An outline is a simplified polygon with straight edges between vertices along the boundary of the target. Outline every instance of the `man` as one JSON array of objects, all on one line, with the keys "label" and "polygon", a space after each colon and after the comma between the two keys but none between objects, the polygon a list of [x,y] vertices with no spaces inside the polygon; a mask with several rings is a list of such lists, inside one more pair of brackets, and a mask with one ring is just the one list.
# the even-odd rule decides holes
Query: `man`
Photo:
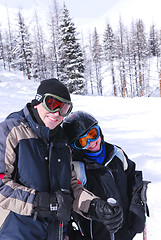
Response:
[{"label": "man", "polygon": [[[141,197],[141,191],[143,182],[142,179],[142,171],[135,171],[135,163],[128,159],[127,155],[123,151],[122,149],[105,141],[100,127],[97,120],[91,115],[82,111],[77,111],[69,115],[63,122],[63,128],[69,139],[70,144],[73,150],[73,160],[74,168],[81,183],[90,191],[105,201],[111,200],[111,198],[117,201],[118,205],[122,207],[124,217],[122,227],[111,234],[107,226],[93,218],[94,221],[85,219],[73,212],[73,217],[71,221],[71,224],[68,229],[68,233],[70,240],[79,240],[83,239],[90,240],[94,239],[95,240],[113,239],[118,240],[131,240],[136,234],[141,232],[144,230],[145,220],[145,215],[144,208]],[[98,199],[93,199],[91,206],[94,206]],[[117,202],[113,201],[114,207]],[[88,210],[92,212],[92,207]],[[76,222],[77,227],[73,228],[74,227]]]},{"label": "man", "polygon": [[[60,125],[62,121],[72,110],[72,104],[69,92],[65,85],[56,79],[49,79],[41,82],[34,99],[24,107],[21,111],[10,114],[4,122],[0,123],[0,218],[0,240],[58,240],[67,239],[66,230],[68,221],[70,217],[72,205],[74,210],[87,217],[92,217],[88,213],[92,200],[99,198],[86,190],[79,184],[74,171],[71,171],[71,154],[67,143],[67,139]],[[110,206],[106,204],[102,212],[103,214],[99,219],[103,221],[108,218],[106,222],[113,216]],[[71,190],[74,196],[74,202],[71,196]],[[119,225],[122,219],[119,216]]]}]

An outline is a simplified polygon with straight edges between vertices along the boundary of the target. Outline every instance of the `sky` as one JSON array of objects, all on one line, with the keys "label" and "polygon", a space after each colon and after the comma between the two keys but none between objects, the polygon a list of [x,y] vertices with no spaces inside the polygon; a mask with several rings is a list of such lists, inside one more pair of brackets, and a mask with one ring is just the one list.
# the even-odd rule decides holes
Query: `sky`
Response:
[{"label": "sky", "polygon": [[[96,18],[101,16],[116,4],[121,0],[115,0],[111,1],[103,0],[96,1],[90,0],[57,0],[57,2],[61,5],[63,5],[64,1],[71,14],[74,18]],[[7,6],[13,8],[17,8],[21,6],[28,9],[35,4],[39,3],[38,2],[47,5],[52,5],[53,1],[53,0],[8,0],[0,0],[0,4],[7,4]]]},{"label": "sky", "polygon": [[[161,106],[161,98],[157,97],[151,98],[152,97],[132,98],[118,98],[102,96],[87,96],[73,95],[72,93],[71,98],[74,106],[73,111],[82,110],[90,113],[96,118],[103,132],[105,140],[110,143],[118,145],[125,151],[129,158],[135,162],[137,170],[142,170],[144,179],[152,182],[148,186],[147,196],[150,213],[150,217],[147,220],[147,240],[158,240],[160,235],[161,217],[161,171],[161,127],[160,129],[161,116],[160,112]],[[2,69],[0,64],[0,113],[0,122],[4,120],[11,112],[20,110],[24,107],[26,103],[31,101],[34,98],[39,81],[29,80],[20,72],[8,72]],[[138,234],[133,240],[143,240],[143,234]]]},{"label": "sky", "polygon": [[[161,23],[161,19],[160,8],[158,4],[160,2],[157,0],[111,0],[113,1],[105,0],[99,0],[95,1],[91,0],[56,0],[61,7],[65,1],[65,3],[69,11],[70,15],[79,31],[88,31],[96,27],[99,33],[104,29],[107,22],[111,24],[114,29],[118,29],[119,21],[120,16],[125,25],[129,25],[132,21],[139,18],[143,19],[147,26],[154,24],[160,27]],[[25,17],[29,18],[35,8],[37,9],[38,15],[42,20],[48,18],[48,14],[49,10],[53,5],[54,0],[0,0],[0,22],[1,24],[6,16],[6,11],[3,7],[7,5],[10,13],[14,11],[15,14],[19,8],[25,9]]]}]

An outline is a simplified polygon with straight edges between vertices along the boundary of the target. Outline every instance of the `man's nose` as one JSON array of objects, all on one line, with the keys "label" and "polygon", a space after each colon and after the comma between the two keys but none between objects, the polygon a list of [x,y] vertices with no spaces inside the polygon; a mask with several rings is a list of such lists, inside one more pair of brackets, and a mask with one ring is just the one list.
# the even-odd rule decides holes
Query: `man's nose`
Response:
[{"label": "man's nose", "polygon": [[60,116],[59,110],[58,110],[52,114],[56,115],[54,116]]}]

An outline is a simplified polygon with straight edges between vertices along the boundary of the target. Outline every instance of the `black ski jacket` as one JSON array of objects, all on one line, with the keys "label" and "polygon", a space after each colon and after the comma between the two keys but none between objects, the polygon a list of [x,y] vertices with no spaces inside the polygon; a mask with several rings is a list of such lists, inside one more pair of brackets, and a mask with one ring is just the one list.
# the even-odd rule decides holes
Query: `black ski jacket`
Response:
[{"label": "black ski jacket", "polygon": [[[137,218],[136,214],[132,213],[129,210],[133,201],[132,200],[135,194],[134,193],[137,188],[142,185],[142,177],[140,177],[141,173],[135,170],[135,163],[128,159],[127,155],[123,152],[121,148],[115,146],[105,142],[106,150],[106,156],[105,160],[102,165],[88,159],[86,157],[83,151],[73,151],[73,158],[75,169],[77,176],[82,184],[90,191],[102,199],[106,201],[110,197],[115,198],[123,209],[124,217],[123,225],[121,229],[115,234],[115,240],[130,240],[134,237],[137,232],[142,232],[144,227],[145,218],[144,213],[144,208],[141,203],[139,205],[133,204],[134,210],[135,213],[139,211],[140,218]],[[90,240],[99,240],[110,239],[110,233],[108,232],[103,224],[95,221],[85,219],[78,215],[73,213],[74,220],[71,221],[71,224],[68,229],[68,234],[71,240],[79,240],[83,239]],[[71,225],[75,226],[74,229]],[[139,175],[139,177],[135,176]]]},{"label": "black ski jacket", "polygon": [[[56,133],[51,142],[49,138],[50,130],[48,127],[38,125],[33,119],[29,111],[29,103],[25,108],[18,112],[13,113],[8,116],[6,120],[0,123],[0,240],[49,240],[59,240],[59,222],[55,219],[51,221],[45,218],[37,218],[35,222],[33,218],[34,200],[36,191],[47,192],[52,193],[57,190],[62,189],[73,189],[74,199],[73,205],[74,209],[83,212],[89,211],[88,210],[90,202],[95,197],[80,185],[77,180],[74,171],[71,171],[71,152],[67,142],[68,141],[61,127],[59,125]],[[80,209],[78,207],[78,202],[85,201],[89,203],[81,204]],[[64,235],[66,235],[65,228],[68,224],[64,222]],[[78,200],[80,196],[82,200]]]}]

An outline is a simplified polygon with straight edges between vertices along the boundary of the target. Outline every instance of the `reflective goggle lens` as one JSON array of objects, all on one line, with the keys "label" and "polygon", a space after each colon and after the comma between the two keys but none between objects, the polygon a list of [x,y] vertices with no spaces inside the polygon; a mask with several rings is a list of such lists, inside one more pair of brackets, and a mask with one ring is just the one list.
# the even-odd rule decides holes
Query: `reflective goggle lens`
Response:
[{"label": "reflective goggle lens", "polygon": [[79,149],[86,149],[91,141],[93,141],[97,140],[100,134],[98,125],[95,126],[89,129],[87,133],[83,136],[82,136],[74,142],[74,146]]},{"label": "reflective goggle lens", "polygon": [[69,101],[65,99],[59,97],[55,95],[47,94],[45,94],[43,101],[43,103],[42,103],[45,109],[50,112],[54,112],[59,111],[59,114],[62,116],[66,116],[71,112],[72,108],[72,103]]}]

